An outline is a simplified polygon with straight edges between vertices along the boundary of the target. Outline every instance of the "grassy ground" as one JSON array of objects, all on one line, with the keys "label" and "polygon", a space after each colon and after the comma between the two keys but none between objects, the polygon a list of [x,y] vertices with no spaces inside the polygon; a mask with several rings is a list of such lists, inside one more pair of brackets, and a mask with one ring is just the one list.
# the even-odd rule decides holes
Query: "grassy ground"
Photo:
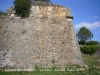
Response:
[{"label": "grassy ground", "polygon": [[[89,65],[89,69],[88,70],[84,69],[86,68],[79,70],[81,68],[76,69],[78,68],[70,67],[68,68],[64,71],[39,71],[25,72],[21,72],[23,71],[17,72],[2,72],[1,70],[0,75],[100,75],[100,68],[95,68],[98,67],[100,67],[100,61],[97,60],[100,60],[100,57],[87,56],[83,56],[83,57],[85,64]],[[96,66],[97,67],[95,67],[95,66]],[[81,70],[82,70],[82,71],[81,72]]]}]

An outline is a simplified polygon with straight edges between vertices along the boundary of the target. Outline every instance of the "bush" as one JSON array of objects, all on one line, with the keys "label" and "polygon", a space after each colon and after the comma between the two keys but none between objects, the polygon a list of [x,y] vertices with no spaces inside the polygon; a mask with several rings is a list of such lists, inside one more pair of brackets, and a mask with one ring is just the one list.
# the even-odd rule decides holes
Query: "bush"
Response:
[{"label": "bush", "polygon": [[100,46],[94,45],[89,45],[87,46],[80,46],[80,49],[82,53],[87,54],[93,55],[98,49],[99,47],[100,49]]}]

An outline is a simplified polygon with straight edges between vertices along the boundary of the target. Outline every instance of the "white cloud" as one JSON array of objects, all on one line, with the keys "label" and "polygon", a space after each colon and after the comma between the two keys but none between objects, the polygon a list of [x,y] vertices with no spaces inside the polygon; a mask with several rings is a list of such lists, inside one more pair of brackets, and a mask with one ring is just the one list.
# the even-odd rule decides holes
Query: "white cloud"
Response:
[{"label": "white cloud", "polygon": [[95,19],[99,19],[100,17],[100,16],[91,16],[88,18]]},{"label": "white cloud", "polygon": [[100,27],[100,22],[95,22],[91,23],[87,22],[83,22],[75,25],[75,29],[76,31],[80,29],[80,28],[84,26],[89,29],[95,29],[99,27]]}]

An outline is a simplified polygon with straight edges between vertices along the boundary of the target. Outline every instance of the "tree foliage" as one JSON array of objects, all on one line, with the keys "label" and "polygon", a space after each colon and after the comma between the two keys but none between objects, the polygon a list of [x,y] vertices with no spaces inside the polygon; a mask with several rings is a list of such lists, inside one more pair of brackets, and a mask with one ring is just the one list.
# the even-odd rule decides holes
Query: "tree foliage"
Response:
[{"label": "tree foliage", "polygon": [[85,41],[83,40],[78,40],[79,45],[84,45]]},{"label": "tree foliage", "polygon": [[93,39],[93,34],[92,33],[89,29],[84,26],[85,27],[81,27],[79,31],[77,32],[77,36],[79,41],[84,41],[85,46],[86,45],[86,41],[91,39],[92,37]]},{"label": "tree foliage", "polygon": [[31,0],[15,0],[14,3],[14,7],[16,11],[16,13],[18,16],[25,17],[29,17],[30,8],[31,4],[30,5]]}]

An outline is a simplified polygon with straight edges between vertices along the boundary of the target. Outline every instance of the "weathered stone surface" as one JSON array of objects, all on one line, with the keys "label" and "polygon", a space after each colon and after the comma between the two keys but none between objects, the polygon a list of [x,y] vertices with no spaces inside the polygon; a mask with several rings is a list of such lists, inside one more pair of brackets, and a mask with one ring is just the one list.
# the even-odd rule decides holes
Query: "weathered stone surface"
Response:
[{"label": "weathered stone surface", "polygon": [[[70,9],[57,5],[41,3],[33,3],[31,7],[31,12],[30,17],[26,19],[22,19],[14,17],[5,18],[3,21],[0,20],[0,60],[0,67],[11,66],[9,67],[22,68],[29,69],[33,69],[35,65],[37,65],[43,67],[49,67],[53,65],[53,62],[52,62],[54,59],[54,64],[58,67],[65,67],[66,65],[73,64],[84,65],[79,47],[77,42],[76,37],[74,30],[74,28],[72,22],[72,18],[66,17],[67,16],[71,16]],[[2,23],[2,27],[1,25]]]},{"label": "weathered stone surface", "polygon": [[[100,57],[100,48],[99,48],[94,55],[94,56],[99,57]],[[100,46],[100,43],[98,43],[97,46]]]}]

